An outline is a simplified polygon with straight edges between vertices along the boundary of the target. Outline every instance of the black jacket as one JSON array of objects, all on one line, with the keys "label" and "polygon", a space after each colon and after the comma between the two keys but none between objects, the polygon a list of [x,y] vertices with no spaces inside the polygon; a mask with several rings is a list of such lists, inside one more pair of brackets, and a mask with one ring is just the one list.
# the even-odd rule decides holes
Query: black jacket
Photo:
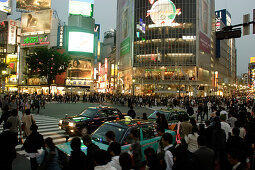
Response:
[{"label": "black jacket", "polygon": [[93,143],[91,143],[91,144],[87,146],[87,151],[88,165],[88,169],[90,170],[94,169],[95,165],[94,161],[95,159],[96,153],[99,149],[100,151],[100,148],[98,146]]},{"label": "black jacket", "polygon": [[1,166],[1,162],[11,161],[16,158],[16,152],[15,148],[18,144],[18,141],[17,134],[8,130],[4,130],[0,135],[0,152],[1,150],[0,159],[0,164]]},{"label": "black jacket", "polygon": [[88,162],[87,157],[81,150],[79,151],[73,151],[72,150],[71,155],[69,159],[69,169],[82,170],[88,169]]},{"label": "black jacket", "polygon": [[32,132],[27,138],[23,146],[24,146],[25,151],[28,153],[37,153],[37,150],[43,148],[44,148],[45,144],[44,146],[44,140],[42,135],[37,132]]},{"label": "black jacket", "polygon": [[200,147],[197,151],[194,152],[194,153],[197,157],[199,161],[199,166],[200,164],[201,169],[206,170],[213,170],[214,166],[213,163],[214,165],[214,151],[211,149],[205,146]]},{"label": "black jacket", "polygon": [[136,114],[134,110],[130,109],[127,114],[129,116],[133,119],[136,117]]}]

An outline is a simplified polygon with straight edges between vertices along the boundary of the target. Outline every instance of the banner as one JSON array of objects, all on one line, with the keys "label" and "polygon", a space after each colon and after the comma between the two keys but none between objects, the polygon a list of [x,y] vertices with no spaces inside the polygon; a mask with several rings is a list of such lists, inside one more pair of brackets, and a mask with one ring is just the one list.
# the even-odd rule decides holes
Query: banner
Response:
[{"label": "banner", "polygon": [[51,7],[51,0],[17,0],[16,7],[18,9],[29,11],[34,11],[39,10],[50,9]]},{"label": "banner", "polygon": [[41,32],[42,34],[46,32],[49,33],[50,33],[51,28],[52,14],[52,10],[44,10],[42,11],[37,11],[29,13],[22,13],[21,22],[21,32],[22,34],[29,33],[39,33]]}]

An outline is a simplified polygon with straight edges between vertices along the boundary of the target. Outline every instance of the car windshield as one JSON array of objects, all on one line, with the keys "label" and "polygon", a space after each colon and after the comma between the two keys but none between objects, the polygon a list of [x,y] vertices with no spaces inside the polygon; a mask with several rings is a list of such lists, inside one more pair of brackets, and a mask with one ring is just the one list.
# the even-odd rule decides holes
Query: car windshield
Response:
[{"label": "car windshield", "polygon": [[116,142],[119,142],[120,143],[123,135],[126,130],[127,129],[115,126],[108,124],[104,124],[104,125],[98,128],[92,135],[92,139],[95,141],[100,142],[105,144],[109,144],[108,143],[105,136],[106,132],[111,131],[113,131],[115,134],[116,138]]},{"label": "car windshield", "polygon": [[159,112],[160,114],[164,114],[167,120],[170,114],[171,113],[167,112],[155,111],[155,112],[151,114],[148,118],[151,119],[157,119],[156,113]]},{"label": "car windshield", "polygon": [[96,115],[97,111],[97,109],[94,109],[90,108],[85,110],[79,115],[87,117],[92,118]]}]

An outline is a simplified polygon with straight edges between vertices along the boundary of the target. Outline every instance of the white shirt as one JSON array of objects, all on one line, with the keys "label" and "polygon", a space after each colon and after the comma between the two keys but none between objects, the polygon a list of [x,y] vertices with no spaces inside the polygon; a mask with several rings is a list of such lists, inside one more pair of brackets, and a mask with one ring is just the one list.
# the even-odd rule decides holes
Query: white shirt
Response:
[{"label": "white shirt", "polygon": [[198,135],[199,137],[198,133],[194,133],[194,135],[192,134],[188,134],[188,136],[185,136],[185,140],[188,145],[188,149],[190,152],[194,152],[198,149],[198,145],[197,141]]},{"label": "white shirt", "polygon": [[109,164],[105,164],[107,165],[97,166],[95,166],[94,170],[115,170],[117,169],[113,167]]},{"label": "white shirt", "polygon": [[164,148],[165,154],[164,156],[166,164],[166,170],[172,170],[172,167],[174,163],[173,161],[173,157],[172,153],[168,150],[166,150],[173,146],[172,144],[170,145],[169,145]]},{"label": "white shirt", "polygon": [[119,156],[115,156],[111,158],[113,159],[107,164],[111,164],[109,165],[115,168],[117,169],[115,170],[121,170],[122,169],[119,162]]},{"label": "white shirt", "polygon": [[231,126],[233,129],[235,126],[235,122],[238,120],[234,117],[230,117],[228,120],[228,122]]},{"label": "white shirt", "polygon": [[221,122],[221,130],[222,128],[225,132],[226,136],[226,140],[228,140],[229,134],[230,132],[231,134],[231,128],[229,124],[225,122]]}]

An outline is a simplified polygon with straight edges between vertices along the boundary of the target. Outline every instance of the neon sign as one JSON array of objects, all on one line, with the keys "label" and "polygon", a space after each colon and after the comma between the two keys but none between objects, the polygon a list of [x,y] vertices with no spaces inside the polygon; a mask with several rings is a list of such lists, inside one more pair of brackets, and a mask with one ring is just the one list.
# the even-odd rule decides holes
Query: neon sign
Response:
[{"label": "neon sign", "polygon": [[[153,3],[152,7],[147,13],[147,17],[150,16],[154,24],[164,26],[169,26],[173,25],[176,15],[180,15],[181,13],[181,9],[177,9],[174,3],[170,0],[159,0],[154,3]],[[150,0],[150,2],[154,2],[152,1]]]},{"label": "neon sign", "polygon": [[50,43],[48,39],[48,35],[44,35],[42,36],[28,37],[24,39],[24,41],[22,45],[23,46],[38,45],[50,44]]}]

